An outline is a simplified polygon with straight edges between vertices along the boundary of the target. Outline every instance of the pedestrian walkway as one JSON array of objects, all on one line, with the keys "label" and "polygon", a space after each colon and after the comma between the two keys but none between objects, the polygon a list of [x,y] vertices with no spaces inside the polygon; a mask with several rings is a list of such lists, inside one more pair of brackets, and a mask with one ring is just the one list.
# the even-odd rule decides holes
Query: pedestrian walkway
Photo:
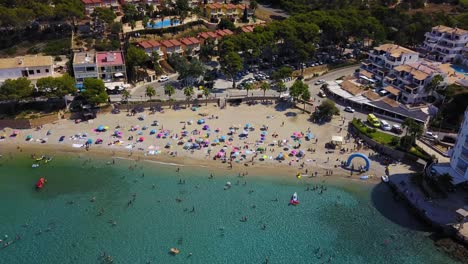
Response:
[{"label": "pedestrian walkway", "polygon": [[435,156],[438,160],[439,163],[446,163],[450,162],[450,158],[442,155],[441,154],[425,144],[419,140],[416,140],[416,145],[421,148],[430,155],[433,156]]}]

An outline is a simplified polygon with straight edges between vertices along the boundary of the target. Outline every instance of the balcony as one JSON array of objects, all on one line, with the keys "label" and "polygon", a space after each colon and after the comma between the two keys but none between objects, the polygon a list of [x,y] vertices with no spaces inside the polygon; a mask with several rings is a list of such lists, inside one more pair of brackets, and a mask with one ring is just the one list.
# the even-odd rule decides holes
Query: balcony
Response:
[{"label": "balcony", "polygon": [[464,153],[462,152],[460,156],[461,159],[465,161],[465,163],[467,163],[468,165],[468,153]]}]

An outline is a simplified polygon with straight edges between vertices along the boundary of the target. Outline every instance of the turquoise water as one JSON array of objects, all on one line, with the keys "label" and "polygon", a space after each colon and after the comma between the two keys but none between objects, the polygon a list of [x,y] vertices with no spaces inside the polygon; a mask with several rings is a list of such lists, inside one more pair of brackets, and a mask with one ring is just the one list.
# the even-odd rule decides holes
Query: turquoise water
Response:
[{"label": "turquoise water", "polygon": [[[171,26],[171,20],[169,19],[165,19],[162,21],[155,21],[155,22],[154,26],[150,25],[152,24],[148,22],[146,26],[148,28],[162,28]],[[172,24],[173,25],[179,25],[180,23],[180,21],[178,20],[174,20]]]},{"label": "turquoise water", "polygon": [[[323,193],[306,190],[306,180],[286,179],[248,176],[242,179],[229,172],[224,175],[216,174],[214,179],[208,179],[209,171],[185,167],[177,174],[176,167],[141,161],[116,160],[116,165],[108,165],[109,160],[61,155],[50,163],[33,170],[30,158],[10,157],[5,153],[0,160],[0,238],[8,235],[7,241],[13,241],[18,233],[22,238],[0,252],[0,263],[105,263],[100,256],[103,252],[112,256],[115,263],[225,263],[264,263],[266,256],[271,263],[345,263],[455,263],[436,249],[422,226],[394,201],[386,186],[373,187],[350,182],[325,183],[327,188]],[[43,190],[35,192],[33,185],[41,175],[49,180]],[[292,192],[298,192],[300,206],[287,206]],[[182,252],[175,257],[169,254],[170,247],[178,247]],[[232,188],[224,191],[226,181],[232,181]],[[322,184],[322,180],[313,180],[311,185]],[[128,205],[136,193],[134,203]],[[247,222],[239,221],[246,215]],[[179,180],[185,180],[186,184],[179,184]],[[99,216],[102,207],[105,211]]]},{"label": "turquoise water", "polygon": [[468,68],[463,66],[457,65],[452,65],[454,64],[450,65],[450,67],[456,71],[456,72],[461,74],[468,75]]}]

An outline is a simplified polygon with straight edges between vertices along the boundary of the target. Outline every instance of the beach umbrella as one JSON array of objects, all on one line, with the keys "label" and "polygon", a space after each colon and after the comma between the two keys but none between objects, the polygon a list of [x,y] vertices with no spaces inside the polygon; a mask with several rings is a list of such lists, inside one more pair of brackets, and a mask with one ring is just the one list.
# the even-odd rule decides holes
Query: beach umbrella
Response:
[{"label": "beach umbrella", "polygon": [[104,126],[104,129],[107,130],[109,129],[109,126]]},{"label": "beach umbrella", "polygon": [[190,149],[193,145],[190,143],[186,143],[183,148],[186,149]]},{"label": "beach umbrella", "polygon": [[201,138],[199,138],[195,140],[197,141],[195,142],[199,142],[198,143],[205,141]]},{"label": "beach umbrella", "polygon": [[248,122],[245,126],[246,129],[250,128],[251,126],[250,122],[249,124]]},{"label": "beach umbrella", "polygon": [[220,132],[222,130],[220,128],[216,128],[215,132]]},{"label": "beach umbrella", "polygon": [[284,157],[283,153],[279,153],[277,156],[277,159],[284,159]]},{"label": "beach umbrella", "polygon": [[150,131],[150,135],[152,135],[156,133],[156,129],[155,131],[154,129]]},{"label": "beach umbrella", "polygon": [[264,148],[260,147],[259,148],[258,146],[257,151],[264,151]]},{"label": "beach umbrella", "polygon": [[267,131],[263,131],[261,134],[261,135],[265,136],[269,133]]},{"label": "beach umbrella", "polygon": [[140,137],[138,140],[139,142],[143,142],[144,141],[144,137]]},{"label": "beach umbrella", "polygon": [[208,125],[204,125],[202,129],[204,130],[208,130],[209,128],[209,126]]},{"label": "beach umbrella", "polygon": [[306,135],[306,139],[308,139],[309,140],[314,138],[314,135],[311,133],[307,133]]},{"label": "beach umbrella", "polygon": [[227,136],[223,135],[220,137],[220,141],[223,142],[226,140],[226,137]]},{"label": "beach umbrella", "polygon": [[167,142],[165,147],[167,148],[171,147],[171,143],[169,142]]},{"label": "beach umbrella", "polygon": [[99,131],[103,131],[104,130],[104,126],[100,125],[101,126],[98,126],[97,130]]},{"label": "beach umbrella", "polygon": [[199,124],[204,124],[205,122],[205,120],[204,119],[200,119],[196,122]]},{"label": "beach umbrella", "polygon": [[92,144],[93,142],[93,140],[89,138],[88,139],[86,143],[88,144]]},{"label": "beach umbrella", "polygon": [[164,135],[162,133],[158,133],[156,137],[159,138],[160,138]]},{"label": "beach umbrella", "polygon": [[263,155],[262,158],[264,160],[268,159],[268,156],[267,155]]},{"label": "beach umbrella", "polygon": [[192,149],[195,149],[200,147],[200,145],[196,143],[195,143],[193,144],[192,145]]},{"label": "beach umbrella", "polygon": [[296,155],[297,153],[297,151],[295,150],[293,150],[289,153],[292,155]]},{"label": "beach umbrella", "polygon": [[298,153],[299,156],[304,156],[305,152],[302,150],[301,149]]},{"label": "beach umbrella", "polygon": [[26,140],[31,140],[32,139],[32,135],[27,135]]}]

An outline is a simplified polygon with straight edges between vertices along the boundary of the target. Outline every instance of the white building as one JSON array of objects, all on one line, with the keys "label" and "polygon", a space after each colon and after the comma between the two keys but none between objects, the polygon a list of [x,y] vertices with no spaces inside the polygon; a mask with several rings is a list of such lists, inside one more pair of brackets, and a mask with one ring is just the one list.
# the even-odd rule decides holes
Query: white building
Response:
[{"label": "white building", "polygon": [[425,35],[425,40],[422,47],[422,52],[426,53],[426,58],[437,61],[445,63],[449,62],[453,63],[458,59],[464,63],[468,65],[468,58],[464,57],[464,53],[467,52],[468,35],[468,31],[466,30],[439,25],[440,26],[433,27],[431,32],[427,32]]},{"label": "white building", "polygon": [[85,78],[93,78],[98,79],[98,71],[96,61],[96,54],[93,52],[82,52],[80,53],[75,53],[73,60],[73,67],[75,79],[78,85],[83,83]]},{"label": "white building", "polygon": [[371,51],[369,53],[368,59],[361,64],[361,74],[367,78],[382,81],[384,77],[388,75],[393,68],[399,66],[399,65],[415,63],[419,61],[419,53],[415,51],[397,45],[391,44],[384,44],[375,48]]},{"label": "white building", "polygon": [[459,178],[464,178],[465,181],[468,180],[468,107],[465,111],[464,121],[461,126],[460,130],[458,134],[456,143],[452,150],[450,162],[450,167],[452,168],[455,175],[451,175],[454,179]]},{"label": "white building", "polygon": [[45,77],[51,77],[53,74],[53,68],[54,64],[52,56],[21,56],[23,57],[8,58],[0,59],[0,83],[8,79],[16,79],[21,77],[25,77],[29,79],[37,79]]},{"label": "white building", "polygon": [[392,69],[388,75],[384,79],[383,85],[385,90],[392,92],[392,90],[387,88],[390,85],[398,89],[400,92],[397,97],[401,101],[406,104],[414,104],[424,102],[430,94],[426,91],[426,87],[430,84],[433,78],[438,75],[442,77],[443,81],[439,85],[441,87],[445,87],[448,75],[439,68],[440,63],[422,60],[416,63],[399,65]]}]

